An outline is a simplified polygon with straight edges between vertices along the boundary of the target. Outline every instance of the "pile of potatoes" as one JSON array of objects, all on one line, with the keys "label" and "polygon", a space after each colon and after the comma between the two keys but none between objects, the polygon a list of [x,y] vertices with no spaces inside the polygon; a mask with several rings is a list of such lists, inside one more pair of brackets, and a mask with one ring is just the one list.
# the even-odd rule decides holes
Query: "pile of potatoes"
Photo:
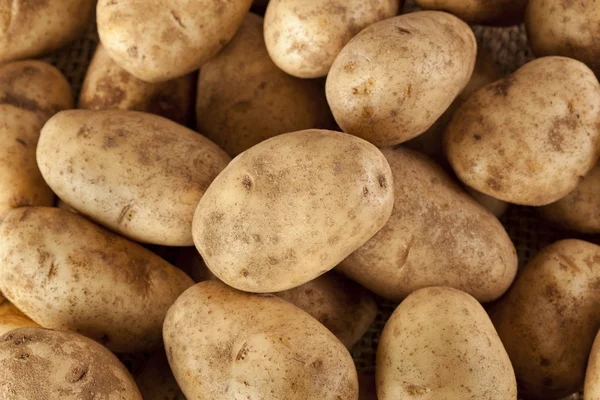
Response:
[{"label": "pile of potatoes", "polygon": [[[584,400],[600,399],[600,244],[600,147],[600,2],[593,0],[415,0],[420,11],[404,13],[402,0],[228,0],[42,0],[0,1],[0,130],[6,140],[0,150],[0,400],[92,399],[99,400],[339,400],[558,399],[583,391]],[[536,59],[503,76],[492,55],[480,50],[471,25],[508,26],[524,23]],[[508,208],[528,208],[566,237],[543,248],[530,260],[521,260],[501,218]],[[95,17],[100,41],[76,96],[65,76],[51,65],[38,59],[80,38]],[[395,307],[378,339],[375,368],[357,371],[350,352],[378,317],[378,303]]]}]

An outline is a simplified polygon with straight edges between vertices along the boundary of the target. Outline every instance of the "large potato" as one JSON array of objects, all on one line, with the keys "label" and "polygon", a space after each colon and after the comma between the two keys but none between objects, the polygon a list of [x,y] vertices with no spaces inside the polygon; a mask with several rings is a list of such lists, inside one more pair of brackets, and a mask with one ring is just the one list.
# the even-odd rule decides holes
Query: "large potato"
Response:
[{"label": "large potato", "polygon": [[349,353],[339,340],[316,320],[296,307],[274,296],[254,295],[237,291],[218,281],[206,281],[198,284],[183,293],[170,309],[165,320],[163,335],[168,359],[176,379],[185,395],[191,399],[227,400],[231,399],[292,400],[358,400],[357,373]]},{"label": "large potato", "polygon": [[213,182],[199,202],[193,223],[194,242],[208,267],[220,280],[238,289],[253,292],[278,292],[301,285],[328,271],[371,237],[384,225],[391,213],[393,205],[393,186],[390,168],[385,158],[378,149],[364,140],[338,132],[319,130],[306,130],[277,136],[255,146],[236,157]]},{"label": "large potato", "polygon": [[587,364],[584,387],[584,400],[596,400],[600,399],[600,332],[596,335]]},{"label": "large potato", "polygon": [[326,87],[327,99],[337,123],[346,132],[363,138],[378,146],[387,146],[402,143],[426,131],[444,112],[467,84],[474,68],[477,48],[475,37],[469,26],[454,16],[443,12],[428,11],[412,13],[385,20],[372,25],[362,31],[347,44],[337,57],[327,78]]},{"label": "large potato", "polygon": [[262,141],[279,134],[312,128],[328,128],[334,123],[326,101],[322,84],[316,81],[298,79],[284,73],[271,61],[264,43],[262,18],[250,12],[245,19],[233,40],[213,59],[208,62],[201,68],[197,92],[196,115],[198,130],[233,156],[237,155]]},{"label": "large potato", "polygon": [[500,222],[466,193],[438,166],[425,156],[407,149],[382,149],[392,169],[394,188],[394,207],[391,218],[376,235],[339,264],[338,270],[378,294],[394,301],[400,301],[417,289],[428,286],[450,286],[469,293],[480,301],[491,301],[501,296],[511,284],[517,271],[517,258],[515,248]]},{"label": "large potato", "polygon": [[45,328],[72,330],[97,340],[115,352],[132,352],[150,349],[160,344],[162,323],[168,308],[182,292],[194,283],[181,271],[142,247],[97,226],[78,215],[57,208],[29,207],[11,211],[0,226],[0,290],[17,308]]},{"label": "large potato", "polygon": [[142,365],[140,370],[134,377],[140,391],[144,400],[186,400],[174,377],[169,365],[165,352],[161,349],[159,352],[155,353]]},{"label": "large potato", "polygon": [[26,327],[35,327],[40,326],[24,314],[19,310],[0,294],[0,335],[17,328]]},{"label": "large potato", "polygon": [[600,117],[600,85],[591,70],[579,61],[561,57],[547,57],[531,61],[508,77],[484,87],[472,94],[454,114],[445,134],[445,146],[449,161],[459,178],[470,187],[496,198],[516,204],[539,206],[551,203],[565,196],[575,188],[583,176],[591,170],[598,160],[598,142],[600,135],[598,124]]},{"label": "large potato", "polygon": [[522,23],[524,19],[525,10],[527,6],[528,0],[495,0],[491,1],[473,0],[415,0],[416,4],[422,8],[449,12],[470,24],[499,25],[513,25]]},{"label": "large potato", "polygon": [[193,244],[191,227],[194,211],[201,196],[212,181],[230,160],[226,153],[200,134],[159,116],[137,112],[116,110],[106,111],[71,110],[57,114],[43,128],[37,151],[37,160],[44,179],[56,194],[76,210],[103,225],[123,235],[140,242],[173,246],[189,246]]},{"label": "large potato", "polygon": [[451,288],[433,287],[418,290],[401,303],[387,322],[380,339],[377,354],[377,392],[379,400],[414,399],[442,400],[455,399],[517,400],[517,388],[515,375],[508,356],[486,312],[476,300],[467,294]]}]

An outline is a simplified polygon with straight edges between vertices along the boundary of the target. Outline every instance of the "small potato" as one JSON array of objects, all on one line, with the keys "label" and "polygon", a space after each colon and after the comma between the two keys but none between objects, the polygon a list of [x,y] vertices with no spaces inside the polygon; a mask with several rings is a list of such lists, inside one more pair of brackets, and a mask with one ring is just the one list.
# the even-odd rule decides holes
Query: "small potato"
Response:
[{"label": "small potato", "polygon": [[498,217],[502,216],[506,211],[508,207],[508,203],[502,201],[477,191],[471,188],[466,187],[467,192],[480,204],[483,206],[495,216]]},{"label": "small potato", "polygon": [[142,366],[140,370],[134,377],[144,400],[186,400],[174,377],[167,360],[164,350],[160,350],[149,358]]},{"label": "small potato", "polygon": [[235,156],[262,141],[279,134],[312,128],[330,128],[334,123],[326,101],[323,87],[320,82],[295,78],[281,71],[271,60],[264,44],[262,18],[250,12],[246,17],[234,39],[213,59],[207,62],[201,69],[197,91],[198,95],[196,106],[198,131],[203,133],[231,155]]},{"label": "small potato", "polygon": [[29,318],[19,310],[0,294],[0,335],[1,335],[14,329],[24,327],[35,327],[39,325]]},{"label": "small potato", "polygon": [[314,78],[326,76],[336,57],[352,37],[371,24],[397,15],[402,2],[400,0],[270,0],[265,15],[264,37],[269,54],[277,66],[290,75],[302,78]]},{"label": "small potato", "polygon": [[288,399],[317,400],[358,400],[357,374],[352,358],[341,342],[319,322],[298,308],[275,296],[255,295],[237,291],[218,281],[206,281],[198,284],[184,292],[170,309],[165,320],[163,332],[168,360],[176,379],[187,398],[219,400],[244,399],[277,400]]},{"label": "small potato", "polygon": [[326,87],[327,99],[338,125],[346,132],[364,139],[378,146],[391,146],[411,139],[426,131],[444,112],[468,83],[474,68],[477,49],[475,37],[469,26],[454,16],[443,12],[427,11],[411,13],[376,23],[363,30],[348,43],[337,57],[327,78]]},{"label": "small potato", "polygon": [[597,163],[600,134],[598,123],[600,116],[600,85],[593,72],[582,63],[575,60],[562,57],[548,57],[531,61],[508,77],[488,85],[473,93],[454,114],[445,132],[445,147],[449,161],[459,178],[467,185],[485,194],[504,201],[521,205],[542,206],[558,200],[576,188],[579,182]]},{"label": "small potato", "polygon": [[327,272],[370,238],[384,225],[391,213],[393,205],[393,191],[391,171],[385,158],[378,149],[364,140],[338,132],[322,130],[306,130],[280,135],[262,142],[236,157],[213,182],[199,202],[193,221],[193,235],[195,244],[208,267],[220,280],[238,289],[251,292],[278,292],[301,285]]},{"label": "small potato", "polygon": [[416,4],[420,7],[424,9],[444,11],[451,13],[470,24],[503,26],[519,24],[523,22],[528,0],[496,0],[492,1],[470,0],[415,0]]},{"label": "small potato", "polygon": [[381,336],[377,352],[377,394],[379,400],[414,399],[440,400],[459,399],[517,400],[517,388],[515,375],[508,356],[485,310],[475,299],[467,294],[451,288],[432,287],[418,290],[405,299],[394,312],[386,324]]},{"label": "small potato", "polygon": [[77,215],[57,208],[29,207],[11,211],[0,226],[0,291],[17,307],[42,327],[75,331],[99,341],[114,352],[134,352],[152,349],[160,344],[162,323],[168,308],[182,292],[194,283],[181,271],[139,245],[105,230]]},{"label": "small potato", "polygon": [[60,399],[135,400],[142,400],[141,395],[126,367],[108,350],[94,341],[74,333],[63,331],[55,331],[39,328],[20,328],[0,336],[0,399],[16,399],[39,400]]},{"label": "small potato", "polygon": [[212,181],[231,159],[227,154],[208,139],[193,131],[159,116],[137,112],[116,110],[106,111],[71,110],[56,114],[43,128],[37,151],[37,161],[44,179],[56,194],[79,212],[116,232],[139,242],[172,246],[189,246],[193,244],[191,227],[194,211],[201,196]]}]

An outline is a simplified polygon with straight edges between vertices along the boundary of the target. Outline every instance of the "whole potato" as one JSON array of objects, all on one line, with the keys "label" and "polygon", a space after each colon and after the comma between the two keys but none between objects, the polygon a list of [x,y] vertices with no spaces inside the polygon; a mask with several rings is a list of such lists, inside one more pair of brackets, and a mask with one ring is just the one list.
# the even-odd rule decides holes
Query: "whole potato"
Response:
[{"label": "whole potato", "polygon": [[584,387],[584,400],[596,400],[600,399],[600,335],[597,334],[593,344],[587,365]]},{"label": "whole potato", "polygon": [[301,285],[327,272],[376,233],[389,218],[393,205],[393,191],[391,171],[385,158],[378,149],[364,140],[338,132],[319,130],[305,130],[281,135],[262,142],[236,157],[213,182],[199,202],[193,221],[193,235],[195,244],[208,267],[220,280],[238,289],[251,292],[278,292]]},{"label": "whole potato", "polygon": [[514,366],[522,397],[526,399],[552,400],[561,398],[579,390],[583,386],[587,359],[600,324],[599,297],[598,288],[600,284],[600,246],[580,240],[562,240],[545,247],[528,263],[506,295],[492,309],[490,315]]},{"label": "whole potato", "polygon": [[394,205],[392,216],[378,233],[339,264],[337,270],[383,297],[396,301],[400,301],[417,289],[429,286],[450,286],[466,292],[483,302],[495,300],[506,291],[514,279],[517,269],[516,250],[500,222],[489,212],[475,201],[438,166],[424,155],[401,148],[381,150],[392,168],[394,188]]},{"label": "whole potato", "polygon": [[394,312],[386,324],[381,336],[377,352],[377,392],[379,400],[414,399],[442,400],[455,399],[517,400],[517,388],[515,375],[508,356],[488,316],[482,306],[471,296],[455,289],[440,287],[432,287],[418,290],[405,299]]},{"label": "whole potato", "polygon": [[231,0],[225,1],[203,0],[174,0],[166,1],[124,0],[99,0],[97,6],[97,20],[99,37],[110,57],[121,67],[139,79],[149,82],[162,82],[183,76],[197,70],[207,61],[214,56],[231,40],[250,8],[253,0]]},{"label": "whole potato", "polygon": [[186,400],[174,377],[169,365],[165,352],[162,349],[155,353],[142,365],[140,370],[134,377],[140,391],[144,400]]},{"label": "whole potato", "polygon": [[454,114],[445,132],[445,146],[449,161],[459,178],[470,187],[498,199],[522,205],[541,206],[556,201],[575,189],[581,178],[591,170],[598,160],[598,141],[600,134],[598,123],[600,116],[600,85],[591,70],[579,61],[562,57],[545,57],[530,62],[508,77],[488,85],[473,93]]},{"label": "whole potato", "polygon": [[194,283],[181,271],[139,245],[105,230],[77,215],[57,208],[29,207],[11,211],[0,226],[0,291],[21,311],[40,325],[47,328],[72,330],[94,339],[116,352],[133,352],[151,349],[160,344],[162,323],[168,308],[182,292]]},{"label": "whole potato", "polygon": [[184,292],[170,309],[165,320],[163,332],[168,359],[176,379],[185,395],[191,399],[227,400],[231,399],[292,400],[358,400],[357,373],[349,353],[339,340],[316,320],[296,307],[274,296],[255,295],[237,291],[218,281],[207,281],[198,284]]},{"label": "whole potato", "polygon": [[277,66],[290,75],[302,78],[315,78],[327,75],[336,57],[352,37],[371,24],[397,15],[402,2],[401,0],[273,0],[268,3],[265,18],[264,37],[269,54]]},{"label": "whole potato", "polygon": [[281,71],[271,60],[264,44],[262,17],[249,13],[232,41],[214,58],[201,68],[197,91],[196,116],[198,131],[202,132],[231,155],[235,156],[262,141],[279,134],[312,128],[328,128],[334,123],[326,101],[323,87],[319,82],[295,78]]},{"label": "whole potato", "polygon": [[1,335],[14,329],[24,327],[35,327],[39,325],[25,315],[0,294],[0,335]]},{"label": "whole potato", "polygon": [[503,26],[519,24],[523,22],[528,0],[496,0],[492,1],[470,0],[415,0],[416,4],[421,8],[426,9],[444,11],[451,13],[470,24],[497,25]]},{"label": "whole potato", "polygon": [[159,116],[137,112],[116,110],[104,111],[72,110],[59,113],[46,123],[42,131],[37,151],[37,161],[44,179],[56,194],[76,210],[116,232],[140,242],[173,246],[189,246],[193,244],[191,226],[195,208],[204,191],[230,160],[225,152],[200,134]]},{"label": "whole potato", "polygon": [[134,400],[142,400],[140,393],[127,369],[110,351],[94,341],[74,333],[63,331],[55,331],[39,328],[20,328],[0,336],[0,399],[17,399],[38,400],[61,399]]},{"label": "whole potato", "polygon": [[477,49],[475,37],[470,27],[456,17],[442,12],[426,11],[412,13],[392,18],[373,24],[359,33],[345,46],[336,59],[327,78],[326,87],[327,99],[338,125],[346,132],[363,138],[378,146],[386,146],[398,144],[413,138],[426,131],[439,118],[468,83],[474,68]]}]

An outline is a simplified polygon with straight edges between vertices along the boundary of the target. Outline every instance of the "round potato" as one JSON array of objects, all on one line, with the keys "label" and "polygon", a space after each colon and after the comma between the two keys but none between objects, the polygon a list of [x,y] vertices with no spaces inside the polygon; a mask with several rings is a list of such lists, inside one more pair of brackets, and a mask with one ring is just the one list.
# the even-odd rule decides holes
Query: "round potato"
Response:
[{"label": "round potato", "polygon": [[451,13],[470,24],[497,25],[503,26],[519,24],[523,22],[528,0],[496,0],[492,1],[470,0],[415,0],[416,4],[420,7],[424,9],[444,11]]},{"label": "round potato", "polygon": [[201,69],[198,84],[196,110],[198,131],[203,133],[231,155],[235,156],[262,141],[279,134],[312,128],[330,128],[334,123],[326,101],[323,87],[320,82],[295,78],[281,71],[271,60],[264,44],[262,17],[249,13],[232,41],[213,59],[207,62]]},{"label": "round potato", "polygon": [[336,57],[349,40],[366,27],[374,23],[397,15],[401,4],[401,0],[271,0],[268,5],[265,15],[264,37],[269,54],[277,66],[290,75],[302,78],[314,78],[326,76]]},{"label": "round potato", "polygon": [[198,284],[184,292],[170,309],[165,320],[163,332],[168,359],[176,379],[185,395],[191,399],[209,399],[214,400],[247,399],[275,400],[288,399],[319,400],[358,400],[357,374],[352,358],[341,342],[316,320],[298,308],[274,296],[256,295],[240,292],[217,281],[206,281]]},{"label": "round potato", "polygon": [[191,228],[195,208],[204,191],[230,160],[227,154],[208,139],[193,131],[159,116],[137,112],[116,110],[105,111],[72,110],[59,113],[46,123],[42,131],[37,151],[37,161],[44,179],[56,194],[76,210],[110,229],[134,240],[146,243],[174,246],[189,246],[193,244]]},{"label": "round potato", "polygon": [[483,193],[504,201],[523,205],[542,206],[556,201],[575,189],[581,178],[591,170],[598,161],[600,132],[597,125],[600,118],[600,84],[591,70],[579,61],[562,57],[548,57],[531,61],[508,77],[488,85],[472,94],[454,114],[445,132],[445,147],[449,161],[459,178],[467,185]]},{"label": "round potato", "polygon": [[105,230],[77,215],[57,208],[29,207],[11,211],[0,226],[0,291],[18,308],[37,323],[46,328],[72,330],[94,339],[116,352],[131,352],[149,350],[160,344],[162,323],[168,308],[182,292],[194,283],[181,271],[139,245]]},{"label": "round potato", "polygon": [[474,298],[465,293],[451,288],[432,287],[418,290],[405,299],[394,312],[386,324],[381,336],[377,352],[377,394],[379,400],[414,399],[442,400],[457,399],[517,400],[517,388],[515,375],[508,356],[485,310]]},{"label": "round potato", "polygon": [[407,141],[426,131],[439,118],[468,83],[474,68],[477,49],[475,37],[469,26],[454,16],[442,12],[426,11],[412,13],[392,18],[373,24],[356,35],[344,48],[335,60],[326,81],[326,96],[337,123],[345,132],[358,136],[378,146],[389,146]]},{"label": "round potato", "polygon": [[15,329],[23,327],[37,327],[39,325],[25,315],[0,294],[0,335]]},{"label": "round potato", "polygon": [[585,378],[584,389],[584,400],[595,400],[600,399],[600,334],[597,334],[593,344],[591,352],[588,360]]},{"label": "round potato", "polygon": [[197,70],[207,61],[214,56],[231,40],[250,8],[253,0],[233,0],[225,1],[203,0],[171,0],[167,2],[138,0],[99,0],[97,6],[97,22],[100,39],[110,57],[121,67],[139,79],[149,82],[162,82],[183,76]]},{"label": "round potato", "polygon": [[306,130],[276,136],[257,145],[236,157],[213,182],[199,202],[193,223],[194,242],[208,267],[220,280],[238,289],[251,292],[278,292],[301,285],[327,272],[376,233],[389,218],[393,205],[393,191],[391,171],[385,158],[378,149],[364,140],[338,132],[319,130]]},{"label": "round potato", "polygon": [[5,399],[49,400],[54,399],[142,400],[140,393],[127,369],[110,351],[94,341],[74,333],[63,331],[55,331],[39,328],[20,328],[0,336],[0,398]]},{"label": "round potato", "polygon": [[165,352],[161,350],[150,357],[142,366],[140,370],[134,377],[140,391],[144,400],[186,400],[174,377],[169,365]]}]

